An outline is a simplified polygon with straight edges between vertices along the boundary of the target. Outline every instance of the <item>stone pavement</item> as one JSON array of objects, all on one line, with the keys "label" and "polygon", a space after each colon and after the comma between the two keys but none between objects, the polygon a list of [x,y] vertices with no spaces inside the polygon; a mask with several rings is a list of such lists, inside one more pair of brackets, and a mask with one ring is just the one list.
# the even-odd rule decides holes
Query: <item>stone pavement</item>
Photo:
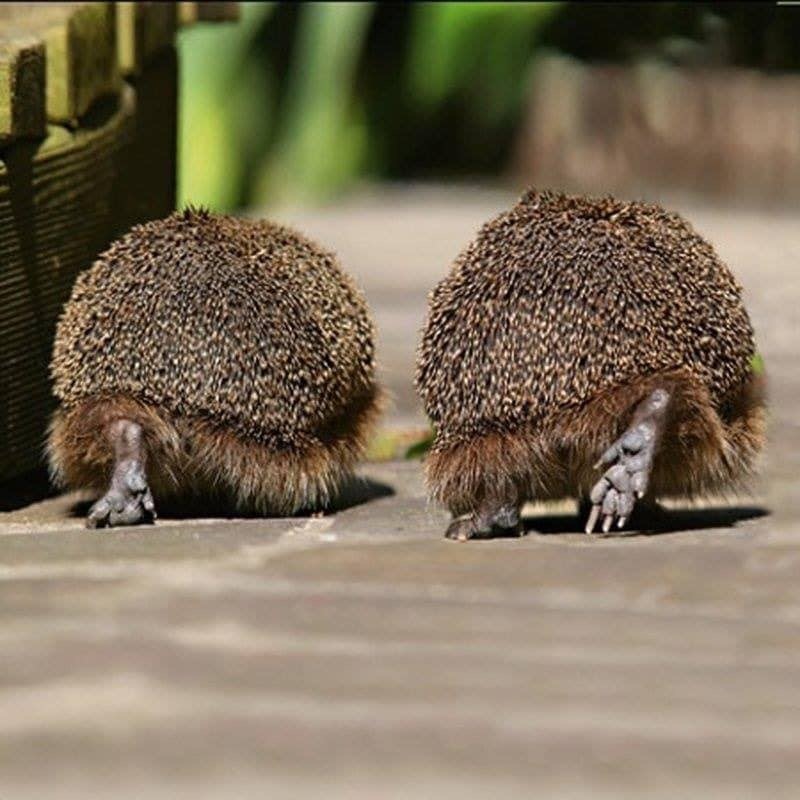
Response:
[{"label": "stone pavement", "polygon": [[[529,509],[527,537],[457,545],[441,538],[446,515],[425,503],[418,461],[366,464],[338,511],[324,517],[258,520],[164,519],[154,527],[102,533],[83,530],[78,495],[52,498],[0,514],[0,798],[18,800],[98,796],[120,798],[483,798],[800,797],[800,531],[797,336],[800,308],[800,226],[788,215],[696,208],[686,213],[716,245],[743,282],[771,380],[772,438],[763,480],[752,497],[712,500],[701,508],[678,508],[663,529],[604,538],[583,536],[571,506]],[[366,290],[378,318],[383,374],[396,399],[388,424],[401,428],[422,423],[409,378],[426,293],[480,222],[511,201],[502,191],[414,187],[375,191],[326,210],[283,215],[337,249]]]}]

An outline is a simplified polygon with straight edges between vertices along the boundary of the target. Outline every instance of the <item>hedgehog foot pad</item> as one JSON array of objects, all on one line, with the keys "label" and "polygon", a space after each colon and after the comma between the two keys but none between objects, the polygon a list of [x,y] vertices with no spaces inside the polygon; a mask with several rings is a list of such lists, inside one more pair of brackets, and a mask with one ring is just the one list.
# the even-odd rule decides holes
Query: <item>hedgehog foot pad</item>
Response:
[{"label": "hedgehog foot pad", "polygon": [[596,468],[608,465],[607,470],[590,492],[592,507],[585,529],[586,533],[592,533],[602,514],[602,531],[607,534],[615,520],[618,528],[622,528],[633,510],[636,499],[645,496],[655,455],[663,430],[670,399],[669,391],[659,387],[637,406],[632,423],[622,436],[608,448],[597,463]]},{"label": "hedgehog foot pad", "polygon": [[115,464],[109,488],[105,495],[92,505],[87,518],[87,527],[98,528],[146,523],[155,521],[155,508],[153,498],[146,480],[141,426],[127,420],[119,420],[109,426],[108,437],[115,451]]},{"label": "hedgehog foot pad", "polygon": [[497,536],[506,536],[510,534],[522,535],[522,525],[518,508],[513,505],[506,505],[499,508],[495,507],[488,511],[478,511],[456,519],[450,524],[445,534],[446,538],[462,541],[481,538],[485,539]]}]

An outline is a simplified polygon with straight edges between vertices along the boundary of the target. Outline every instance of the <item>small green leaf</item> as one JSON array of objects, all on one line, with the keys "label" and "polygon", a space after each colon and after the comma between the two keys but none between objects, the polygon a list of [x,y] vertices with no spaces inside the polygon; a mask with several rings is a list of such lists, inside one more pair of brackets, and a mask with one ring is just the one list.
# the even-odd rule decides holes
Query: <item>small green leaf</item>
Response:
[{"label": "small green leaf", "polygon": [[411,445],[406,451],[405,458],[409,460],[422,458],[430,449],[434,440],[435,435],[432,431],[429,435]]},{"label": "small green leaf", "polygon": [[764,360],[760,353],[755,353],[750,360],[750,367],[753,374],[757,375],[761,375],[765,372],[765,367]]}]

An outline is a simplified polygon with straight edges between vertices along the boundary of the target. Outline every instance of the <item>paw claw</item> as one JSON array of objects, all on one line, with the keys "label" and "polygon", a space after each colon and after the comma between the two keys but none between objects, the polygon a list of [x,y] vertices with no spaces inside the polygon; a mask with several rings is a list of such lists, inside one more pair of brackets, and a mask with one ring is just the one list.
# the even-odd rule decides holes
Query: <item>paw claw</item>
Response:
[{"label": "paw claw", "polygon": [[645,471],[635,472],[630,481],[631,487],[639,497],[644,496],[647,487],[648,477],[647,473]]},{"label": "paw claw", "polygon": [[95,529],[93,528],[103,527],[103,523],[107,520],[110,510],[105,502],[101,501],[92,506],[92,507],[86,521],[86,527]]},{"label": "paw claw", "polygon": [[598,505],[602,502],[605,495],[611,485],[604,475],[593,487],[590,493],[590,498],[593,504]]},{"label": "paw claw", "polygon": [[618,492],[611,486],[606,493],[602,503],[602,513],[606,516],[613,516],[617,510]]},{"label": "paw claw", "polygon": [[589,518],[586,525],[585,531],[588,535],[592,533],[600,515],[600,506],[596,504],[592,506]]},{"label": "paw claw", "polygon": [[152,514],[155,519],[155,506],[153,498],[149,488],[145,492],[143,499],[143,505],[146,511]]},{"label": "paw claw", "polygon": [[152,496],[145,482],[145,492],[133,492],[129,488],[125,494],[117,489],[112,489],[105,495],[93,504],[89,511],[86,521],[86,526],[91,529],[140,524],[152,522],[156,519],[155,506]]},{"label": "paw claw", "polygon": [[471,513],[453,520],[448,527],[445,534],[446,538],[462,541],[478,538],[483,539],[491,538],[496,535],[501,536],[508,536],[509,534],[524,535],[524,529],[519,514],[519,508],[512,505],[505,505],[490,513],[484,511]]},{"label": "paw claw", "polygon": [[607,465],[607,469],[591,489],[589,495],[592,507],[586,527],[587,534],[593,531],[602,513],[602,530],[607,533],[616,518],[617,527],[621,529],[630,517],[637,499],[643,498],[647,490],[656,449],[663,427],[669,394],[666,390],[656,389],[636,410],[633,424],[603,454],[595,466]]},{"label": "paw claw", "polygon": [[472,519],[468,518],[461,518],[454,520],[448,527],[444,537],[457,541],[466,541],[474,536],[477,532]]}]

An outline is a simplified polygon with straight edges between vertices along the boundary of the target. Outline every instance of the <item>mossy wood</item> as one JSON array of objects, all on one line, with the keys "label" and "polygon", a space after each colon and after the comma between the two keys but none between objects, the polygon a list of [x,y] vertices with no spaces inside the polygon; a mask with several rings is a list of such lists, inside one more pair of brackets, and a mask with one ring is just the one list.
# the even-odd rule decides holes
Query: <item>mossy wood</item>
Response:
[{"label": "mossy wood", "polygon": [[55,323],[78,272],[88,266],[108,243],[135,223],[166,215],[174,208],[177,92],[177,59],[173,43],[178,11],[174,4],[147,3],[0,4],[0,333],[0,481],[40,467],[46,424],[53,406],[48,369]]},{"label": "mossy wood", "polygon": [[143,66],[151,60],[153,56],[172,44],[177,24],[177,8],[175,3],[155,2],[117,2],[117,36],[118,62],[120,69],[124,75],[140,72]]},{"label": "mossy wood", "polygon": [[97,98],[118,91],[120,75],[117,62],[115,25],[116,11],[114,3],[51,3],[33,4],[14,3],[5,5],[0,13],[0,23],[4,28],[17,34],[34,35],[46,46],[45,71],[45,93],[47,118],[53,122],[76,123],[79,117],[86,112]]},{"label": "mossy wood", "polygon": [[239,2],[178,2],[178,17],[181,25],[188,25],[197,22],[212,22],[235,21],[239,19]]},{"label": "mossy wood", "polygon": [[45,98],[45,50],[43,41],[35,36],[11,32],[0,38],[0,143],[4,144],[15,137],[42,137],[46,131]]}]

